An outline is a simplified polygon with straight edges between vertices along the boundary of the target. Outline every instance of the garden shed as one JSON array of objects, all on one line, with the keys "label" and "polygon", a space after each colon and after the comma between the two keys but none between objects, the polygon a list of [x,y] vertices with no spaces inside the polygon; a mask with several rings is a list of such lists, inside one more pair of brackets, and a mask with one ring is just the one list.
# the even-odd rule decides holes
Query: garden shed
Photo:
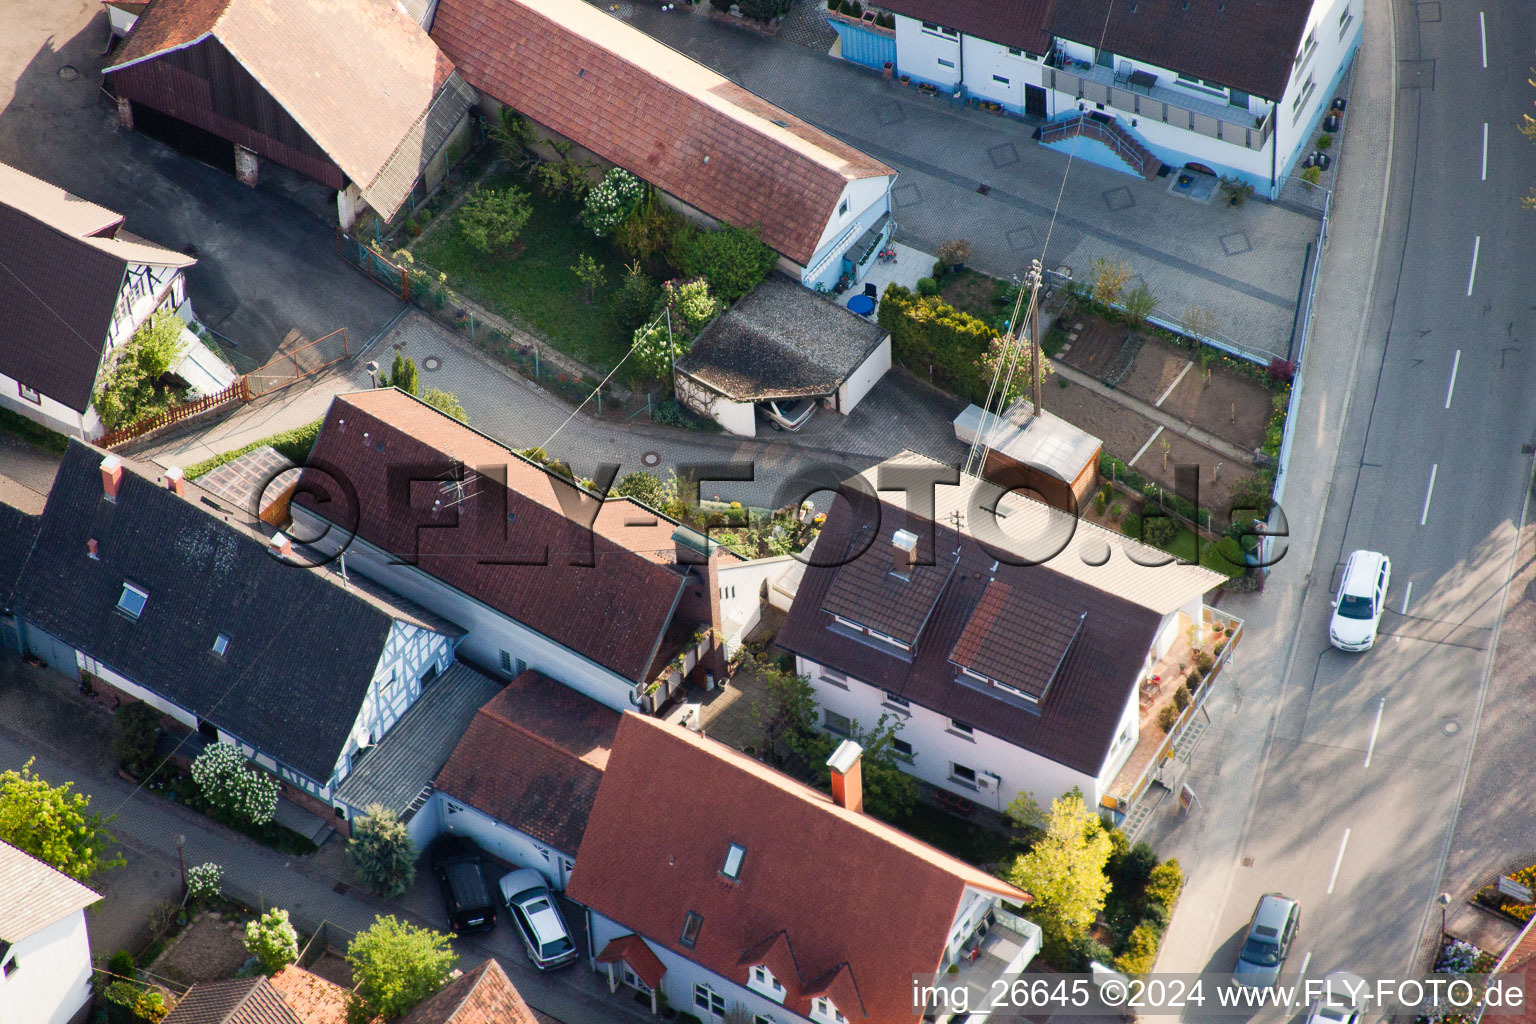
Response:
[{"label": "garden shed", "polygon": [[818,399],[826,407],[847,416],[891,366],[891,337],[884,328],[779,275],[773,275],[703,330],[691,349],[674,365],[674,384],[680,401],[738,435],[755,436],[757,404],[778,399]]},{"label": "garden shed", "polygon": [[1043,409],[1036,417],[1031,401],[1021,399],[1000,415],[989,413],[973,404],[954,420],[956,438],[971,445],[981,436],[987,449],[981,473],[985,479],[1006,486],[1033,491],[1051,506],[1073,514],[1089,502],[1098,483],[1098,465],[1102,444],[1100,439]]}]

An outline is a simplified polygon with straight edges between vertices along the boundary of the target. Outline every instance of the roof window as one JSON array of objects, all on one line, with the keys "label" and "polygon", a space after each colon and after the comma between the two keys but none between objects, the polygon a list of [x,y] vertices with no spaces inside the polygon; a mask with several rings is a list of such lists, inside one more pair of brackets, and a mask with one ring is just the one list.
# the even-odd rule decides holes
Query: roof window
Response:
[{"label": "roof window", "polygon": [[143,611],[147,601],[147,592],[125,581],[122,592],[117,603],[117,607],[131,618],[137,620]]},{"label": "roof window", "polygon": [[223,657],[227,650],[230,642],[230,638],[227,634],[218,633],[214,641],[212,647],[212,652],[216,655]]},{"label": "roof window", "polygon": [[731,843],[724,865],[721,872],[725,877],[735,880],[739,878],[742,863],[745,851],[744,847],[736,843]]},{"label": "roof window", "polygon": [[682,945],[690,949],[694,949],[702,923],[702,917],[696,912],[690,911],[686,913],[685,921],[680,939]]}]

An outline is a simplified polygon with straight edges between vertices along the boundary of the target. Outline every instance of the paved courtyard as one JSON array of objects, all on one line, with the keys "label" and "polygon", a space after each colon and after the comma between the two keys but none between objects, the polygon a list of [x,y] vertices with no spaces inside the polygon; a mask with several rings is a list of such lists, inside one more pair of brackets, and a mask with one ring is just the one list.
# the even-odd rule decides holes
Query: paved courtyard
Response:
[{"label": "paved courtyard", "polygon": [[901,173],[892,197],[900,240],[932,253],[945,240],[962,235],[972,243],[974,267],[1002,278],[1022,273],[1031,258],[1042,255],[1046,267],[1070,266],[1079,280],[1087,278],[1095,257],[1118,256],[1157,294],[1161,314],[1179,317],[1192,304],[1215,310],[1220,332],[1253,349],[1286,354],[1309,246],[1317,234],[1317,213],[1296,206],[1253,201],[1234,209],[1214,199],[1201,204],[1169,193],[1170,179],[1144,180],[1081,161],[1071,161],[1032,142],[1033,125],[930,98],[803,43],[816,43],[816,0],[798,0],[779,39],[727,28],[706,16],[704,6],[664,11],[653,5],[621,3],[616,13],[641,29],[796,114],[897,168]]}]

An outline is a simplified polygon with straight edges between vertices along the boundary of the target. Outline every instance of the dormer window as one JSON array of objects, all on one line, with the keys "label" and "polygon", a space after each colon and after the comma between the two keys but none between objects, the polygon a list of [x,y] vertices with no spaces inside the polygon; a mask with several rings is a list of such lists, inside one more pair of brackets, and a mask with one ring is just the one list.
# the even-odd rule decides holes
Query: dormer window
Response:
[{"label": "dormer window", "polygon": [[787,993],[785,988],[763,964],[752,967],[749,977],[747,987],[778,1002],[782,1002]]},{"label": "dormer window", "polygon": [[827,997],[817,997],[812,1000],[810,1018],[820,1024],[846,1024],[846,1018]]},{"label": "dormer window", "polygon": [[721,873],[726,877],[732,880],[738,880],[746,848],[738,844],[731,842]]},{"label": "dormer window", "polygon": [[139,618],[147,602],[147,592],[132,584],[125,581],[121,595],[116,607],[135,621]]},{"label": "dormer window", "polygon": [[222,657],[226,654],[230,641],[230,637],[226,634],[218,633],[214,641],[212,647],[212,652],[216,655]]}]

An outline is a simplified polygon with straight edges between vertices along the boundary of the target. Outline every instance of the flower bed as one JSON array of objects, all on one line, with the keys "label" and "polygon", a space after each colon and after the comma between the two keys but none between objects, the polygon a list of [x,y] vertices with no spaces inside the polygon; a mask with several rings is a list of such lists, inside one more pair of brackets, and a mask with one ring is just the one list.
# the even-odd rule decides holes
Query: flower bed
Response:
[{"label": "flower bed", "polygon": [[[1501,892],[1496,884],[1481,889],[1475,897],[1478,904],[1503,915],[1519,924],[1527,923],[1536,912],[1536,903],[1523,903],[1512,897]],[[1512,881],[1536,891],[1536,864],[1519,870],[1508,876]]]},{"label": "flower bed", "polygon": [[218,814],[205,798],[187,770],[167,762],[154,771],[143,783],[145,789],[207,815],[214,820],[280,852],[296,855],[307,855],[315,852],[318,848],[309,839],[273,821],[261,826],[256,826]]}]

